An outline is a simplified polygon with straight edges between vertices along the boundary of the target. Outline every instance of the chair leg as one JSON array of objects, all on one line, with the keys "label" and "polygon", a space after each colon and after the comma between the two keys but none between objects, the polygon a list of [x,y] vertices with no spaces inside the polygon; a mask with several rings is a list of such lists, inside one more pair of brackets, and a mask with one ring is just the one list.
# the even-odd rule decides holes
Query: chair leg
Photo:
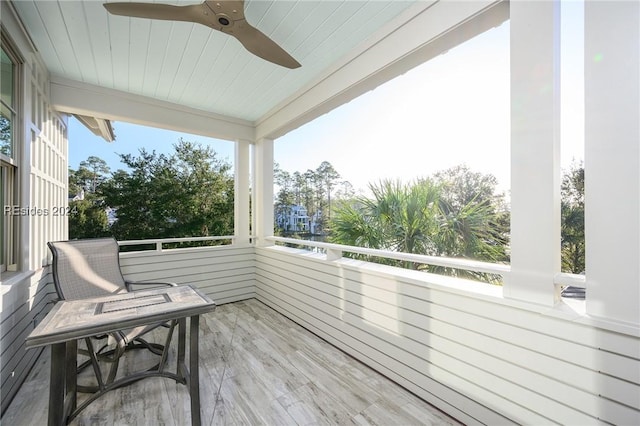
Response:
[{"label": "chair leg", "polygon": [[[82,385],[78,386],[78,392],[90,393],[95,392],[99,390],[103,390],[105,386],[102,375],[102,372],[100,367],[95,353],[93,344],[90,338],[85,338],[85,342],[87,346],[87,354],[90,358],[89,362],[92,366],[96,379],[98,383],[97,387],[93,386],[86,386]],[[86,366],[86,362],[80,365],[83,369],[85,365]]]},{"label": "chair leg", "polygon": [[[77,366],[78,373],[90,365],[91,365],[97,381],[97,386],[85,385],[77,385],[78,392],[87,393],[94,393],[99,391],[103,391],[115,381],[119,366],[119,361],[122,355],[129,349],[147,349],[151,352],[161,357],[159,362],[146,371],[157,371],[162,374],[166,365],[171,342],[173,334],[177,321],[173,319],[167,327],[169,329],[165,340],[165,344],[151,343],[139,337],[135,339],[127,344],[123,339],[118,340],[114,349],[105,350],[109,345],[103,345],[100,349],[96,351],[91,338],[85,338],[87,349],[79,349],[78,353],[88,356],[90,359]],[[106,381],[99,362],[106,362],[111,364],[106,379]]]},{"label": "chair leg", "polygon": [[[103,390],[114,381],[118,370],[120,357],[124,354],[125,349],[121,342],[117,342],[115,349],[107,352],[110,356],[108,357],[101,353],[105,347],[103,346],[99,351],[95,351],[91,338],[86,338],[85,342],[87,346],[87,354],[90,358],[90,360],[80,365],[80,369],[84,369],[89,362],[92,366],[97,382],[97,386],[90,386],[82,385],[78,386],[78,391],[85,393],[92,393]],[[106,381],[104,380],[104,376],[100,367],[98,356],[100,356],[100,360],[111,363],[111,365]]]},{"label": "chair leg", "polygon": [[159,362],[157,370],[161,373],[163,372],[166,365],[170,344],[175,327],[177,323],[177,320],[172,320],[167,335],[162,353],[160,362]]},{"label": "chair leg", "polygon": [[[157,355],[161,355],[164,348],[162,345],[155,343],[149,343],[144,339],[139,337],[134,339],[134,341],[129,344],[129,349],[136,349],[142,346],[147,349],[151,352]],[[137,341],[138,345],[135,344]]]}]

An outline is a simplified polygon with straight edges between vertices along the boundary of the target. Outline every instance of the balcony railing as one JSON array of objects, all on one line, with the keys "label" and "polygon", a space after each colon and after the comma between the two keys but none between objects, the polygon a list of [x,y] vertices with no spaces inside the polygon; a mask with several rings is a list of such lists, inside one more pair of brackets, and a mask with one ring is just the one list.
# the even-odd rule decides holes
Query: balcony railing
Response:
[{"label": "balcony railing", "polygon": [[[416,254],[404,253],[385,250],[375,249],[298,239],[273,236],[265,239],[271,242],[316,248],[325,251],[327,260],[338,260],[344,252],[375,257],[449,268],[463,270],[472,272],[493,274],[505,279],[511,271],[510,265],[477,261],[469,259],[440,257]],[[565,273],[558,273],[554,278],[554,284],[560,292],[563,288],[571,287],[586,289],[586,280],[584,275]]]},{"label": "balcony railing", "polygon": [[374,249],[305,240],[280,237],[267,237],[267,241],[319,248],[326,251],[327,259],[334,260],[342,257],[342,253],[346,252],[388,259],[438,266],[475,272],[489,273],[499,275],[503,277],[509,273],[510,269],[509,265],[490,263],[465,259],[461,259],[431,256],[390,251],[386,250]]},{"label": "balcony railing", "polygon": [[145,246],[154,245],[157,252],[161,252],[165,250],[164,245],[172,243],[190,243],[195,242],[218,241],[229,241],[232,245],[235,240],[235,236],[231,235],[225,236],[216,236],[194,237],[169,238],[155,239],[127,240],[117,241],[121,247],[132,246]]}]

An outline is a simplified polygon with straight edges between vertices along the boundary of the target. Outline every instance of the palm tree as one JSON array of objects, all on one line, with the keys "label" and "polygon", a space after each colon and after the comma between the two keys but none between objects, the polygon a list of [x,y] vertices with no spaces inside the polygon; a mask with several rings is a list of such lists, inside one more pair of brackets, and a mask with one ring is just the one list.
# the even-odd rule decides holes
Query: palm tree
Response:
[{"label": "palm tree", "polygon": [[[384,180],[369,186],[374,198],[359,196],[354,202],[344,203],[337,207],[335,215],[331,223],[332,228],[331,241],[343,244],[402,252],[427,254],[433,251],[433,241],[430,237],[438,227],[437,214],[440,188],[430,180],[421,180],[409,185],[403,184],[399,181]],[[413,263],[403,266],[417,269],[418,265]],[[397,261],[384,261],[389,264],[397,264]]]},{"label": "palm tree", "polygon": [[[507,238],[504,215],[484,194],[480,202],[477,195],[461,203],[452,203],[444,191],[447,186],[433,179],[422,179],[409,184],[387,180],[369,186],[373,198],[359,197],[355,202],[339,205],[332,221],[332,234],[330,240],[335,243],[410,253],[449,257],[460,257],[495,262],[507,260],[506,250]],[[493,281],[495,277],[438,267],[421,265],[412,263],[401,266],[460,276],[468,276]],[[398,265],[398,262],[389,260],[383,263]]]}]

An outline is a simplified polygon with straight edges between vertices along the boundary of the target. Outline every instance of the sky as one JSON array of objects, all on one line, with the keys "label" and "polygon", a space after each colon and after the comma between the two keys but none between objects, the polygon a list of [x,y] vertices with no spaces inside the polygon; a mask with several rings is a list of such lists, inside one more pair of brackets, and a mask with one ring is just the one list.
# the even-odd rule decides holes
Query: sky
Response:
[{"label": "sky", "polygon": [[[399,77],[276,140],[274,158],[283,170],[304,172],[318,167],[322,161],[329,161],[339,173],[357,189],[366,192],[367,185],[382,178],[400,179],[406,182],[464,163],[474,171],[493,174],[498,180],[500,190],[508,191],[510,178],[509,67],[509,23],[507,22],[419,66]],[[92,134],[76,121],[71,119],[69,131],[70,167],[76,169],[81,161],[92,155],[103,158],[113,171],[123,167],[116,153],[137,153],[142,147],[162,153],[170,152],[179,138],[209,144],[224,158],[233,164],[233,143],[192,135],[118,122],[114,123],[116,142],[108,143]],[[561,125],[562,167],[567,170],[575,160],[582,160],[584,142],[582,56],[582,27],[583,7],[580,1],[562,2],[562,120]]]},{"label": "sky", "polygon": [[126,168],[120,161],[119,154],[138,154],[139,150],[143,148],[150,152],[154,150],[158,153],[169,153],[173,151],[173,146],[182,138],[188,141],[198,142],[212,146],[221,159],[225,159],[232,164],[234,156],[234,146],[233,142],[215,139],[194,135],[120,122],[112,123],[116,137],[116,141],[109,143],[92,133],[76,119],[69,119],[69,167],[77,169],[81,161],[85,160],[90,156],[97,156],[106,161],[112,171]]}]

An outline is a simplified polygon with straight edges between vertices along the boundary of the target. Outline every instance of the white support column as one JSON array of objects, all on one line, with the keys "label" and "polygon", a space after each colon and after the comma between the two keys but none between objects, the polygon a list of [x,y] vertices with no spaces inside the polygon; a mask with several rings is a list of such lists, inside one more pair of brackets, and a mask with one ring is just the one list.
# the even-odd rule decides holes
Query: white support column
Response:
[{"label": "white support column", "polygon": [[273,236],[274,222],[273,191],[273,185],[274,145],[273,140],[264,138],[257,141],[255,148],[255,155],[254,159],[255,169],[254,183],[253,187],[255,192],[255,204],[254,208],[256,228],[256,235],[260,246],[272,245],[272,243],[265,241],[265,237]]},{"label": "white support column", "polygon": [[257,174],[256,169],[256,155],[257,149],[255,143],[250,144],[250,179],[251,183],[250,206],[250,235],[253,236],[257,235],[256,232],[257,227],[256,222],[256,211],[255,211],[257,203],[256,198],[256,178],[255,178]]},{"label": "white support column", "polygon": [[249,244],[250,230],[250,142],[242,140],[238,140],[235,144],[235,175],[234,198],[234,224],[235,244]]},{"label": "white support column", "polygon": [[636,327],[640,326],[640,133],[640,6],[637,1],[587,1],[585,5],[585,196],[587,313],[592,316],[630,324]]},{"label": "white support column", "polygon": [[514,0],[510,5],[511,105],[511,272],[505,281],[504,292],[505,297],[547,306],[553,306],[557,297],[553,280],[556,273],[560,271],[560,116],[560,1],[540,1]]}]

